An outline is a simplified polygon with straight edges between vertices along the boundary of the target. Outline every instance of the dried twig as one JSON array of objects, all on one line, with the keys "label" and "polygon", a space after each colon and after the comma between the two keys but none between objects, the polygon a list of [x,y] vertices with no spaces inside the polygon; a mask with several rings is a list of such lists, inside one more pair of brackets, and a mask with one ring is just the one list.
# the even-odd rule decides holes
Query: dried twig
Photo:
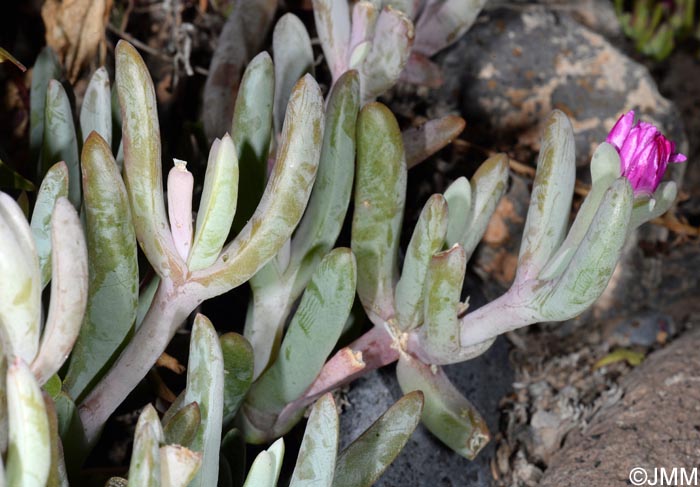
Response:
[{"label": "dried twig", "polygon": [[[129,34],[121,31],[109,23],[107,27],[110,32],[116,35],[132,44],[139,49],[147,53],[164,61],[171,63],[175,62],[174,58],[151,47]],[[208,76],[208,70],[198,66],[191,67],[195,73],[205,76]]]}]

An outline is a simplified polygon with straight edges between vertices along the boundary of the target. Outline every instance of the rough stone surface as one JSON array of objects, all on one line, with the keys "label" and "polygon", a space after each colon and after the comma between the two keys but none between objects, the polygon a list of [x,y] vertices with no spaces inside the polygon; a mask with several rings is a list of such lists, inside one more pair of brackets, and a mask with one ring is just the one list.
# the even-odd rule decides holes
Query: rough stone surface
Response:
[{"label": "rough stone surface", "polygon": [[628,477],[632,468],[643,468],[653,481],[654,468],[696,467],[700,451],[700,356],[697,351],[700,346],[700,327],[666,348],[653,354],[638,368],[625,377],[620,384],[623,395],[621,399],[608,408],[601,410],[583,432],[576,432],[568,437],[562,450],[553,458],[540,483],[540,487],[596,485],[619,486],[629,485]]},{"label": "rough stone surface", "polygon": [[[621,113],[633,108],[647,120],[657,123],[673,140],[683,140],[683,131],[678,112],[669,101],[661,96],[647,69],[615,48],[601,35],[583,26],[561,10],[554,11],[543,6],[530,5],[526,8],[498,8],[486,11],[463,39],[441,58],[446,83],[435,95],[438,100],[455,97],[467,124],[470,139],[482,140],[488,146],[497,141],[511,153],[513,145],[537,151],[543,124],[548,114],[556,107],[570,116],[576,137],[578,165],[587,164],[593,151],[606,135]],[[680,149],[687,148],[684,141]]]},{"label": "rough stone surface", "polygon": [[[406,447],[376,485],[382,487],[408,486],[423,487],[488,487],[493,484],[490,463],[494,453],[493,440],[473,462],[458,456],[440,442],[420,424]],[[513,374],[508,365],[508,343],[500,338],[487,353],[471,361],[447,367],[446,372],[453,382],[484,416],[493,435],[498,431],[499,399],[510,392]],[[395,377],[394,367],[387,367],[353,383],[347,397],[349,403],[341,417],[341,449],[358,436],[402,395]]]}]

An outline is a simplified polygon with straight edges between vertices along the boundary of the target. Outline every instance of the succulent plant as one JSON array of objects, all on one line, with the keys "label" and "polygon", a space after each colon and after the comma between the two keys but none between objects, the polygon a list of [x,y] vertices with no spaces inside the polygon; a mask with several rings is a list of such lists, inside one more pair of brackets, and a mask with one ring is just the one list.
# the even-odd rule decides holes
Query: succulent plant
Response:
[{"label": "succulent plant", "polygon": [[431,56],[457,41],[471,26],[485,3],[483,0],[401,0],[397,1],[379,0],[353,2],[326,0],[313,0],[316,27],[326,60],[334,81],[349,70],[358,70],[360,74],[362,104],[371,101],[388,90],[400,79],[418,84],[433,86],[441,84],[440,68],[429,60]]},{"label": "succulent plant", "polygon": [[[330,359],[303,395],[283,410],[282,417],[291,417],[315,397],[369,371],[398,360],[397,375],[403,391],[422,390],[425,396],[424,424],[447,445],[465,457],[472,458],[487,441],[488,433],[483,419],[451,383],[438,366],[467,360],[486,351],[499,334],[540,321],[562,321],[578,315],[590,306],[604,290],[621,255],[624,242],[637,226],[665,212],[675,199],[676,189],[674,182],[662,183],[653,194],[634,194],[615,146],[603,142],[591,160],[592,187],[568,233],[566,229],[574,182],[574,147],[572,126],[561,112],[555,111],[546,125],[515,280],[509,292],[475,311],[467,312],[467,304],[460,301],[466,264],[507,184],[507,158],[500,154],[481,165],[471,182],[460,178],[442,195],[433,195],[426,204],[414,230],[399,278],[398,245],[405,195],[406,167],[399,129],[390,112],[380,104],[369,104],[363,108],[358,119],[358,149],[354,204],[352,248],[357,260],[357,287],[360,300],[374,328]],[[634,162],[656,173],[655,163],[637,158]]]},{"label": "succulent plant", "polygon": [[[116,89],[111,90],[106,70],[97,70],[88,87],[76,127],[57,58],[46,48],[35,64],[31,96],[30,151],[42,179],[29,225],[14,198],[0,193],[0,276],[0,302],[0,322],[6,395],[0,390],[0,449],[6,452],[9,485],[63,485],[83,462],[109,416],[148,373],[179,328],[202,302],[249,282],[252,292],[243,333],[220,335],[202,314],[193,319],[186,387],[160,419],[154,407],[146,407],[139,418],[128,479],[113,478],[107,485],[277,485],[284,448],[280,439],[259,455],[245,478],[244,443],[270,444],[289,431],[315,401],[290,485],[370,486],[399,452],[421,418],[426,427],[458,454],[473,459],[490,436],[479,413],[444,374],[441,366],[468,360],[484,352],[501,333],[540,321],[563,321],[585,311],[604,291],[631,231],[667,210],[677,196],[674,182],[661,183],[667,163],[685,160],[654,126],[634,123],[634,113],[624,115],[591,159],[592,188],[567,232],[575,176],[573,129],[561,111],[551,114],[544,133],[515,279],[505,295],[471,312],[463,288],[467,266],[508,183],[508,158],[501,153],[486,160],[470,180],[462,177],[425,203],[400,266],[399,261],[408,169],[446,145],[464,128],[464,120],[448,116],[402,132],[388,107],[372,101],[403,77],[429,85],[435,82],[429,57],[456,39],[470,26],[484,2],[445,1],[355,2],[313,1],[318,32],[333,78],[326,100],[313,77],[314,62],[310,39],[302,22],[290,13],[280,18],[273,34],[274,60],[265,52],[252,59],[242,77],[230,131],[211,145],[198,206],[192,204],[196,185],[185,161],[174,160],[164,196],[160,136],[153,83],[138,52],[125,41],[116,46]],[[404,397],[358,440],[337,456],[338,418],[330,390],[393,361]],[[338,350],[341,337],[355,318],[351,314],[356,293],[372,328],[351,344]],[[351,248],[334,248],[353,200]],[[139,286],[139,247],[156,275]],[[43,324],[42,290],[51,282],[49,309]],[[36,456],[37,468],[28,468],[28,455]]]},{"label": "succulent plant", "polygon": [[696,17],[696,2],[692,0],[677,0],[657,2],[649,0],[635,0],[628,2],[621,0],[615,0],[614,4],[616,12],[624,33],[633,40],[638,51],[657,60],[662,60],[669,56],[678,42],[690,36],[700,37],[700,26]]}]

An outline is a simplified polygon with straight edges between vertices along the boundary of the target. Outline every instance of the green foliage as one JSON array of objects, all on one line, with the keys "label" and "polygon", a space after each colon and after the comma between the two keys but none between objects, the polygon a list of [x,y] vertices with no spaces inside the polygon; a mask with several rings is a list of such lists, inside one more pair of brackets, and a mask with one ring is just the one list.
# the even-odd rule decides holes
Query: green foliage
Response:
[{"label": "green foliage", "polygon": [[651,0],[634,0],[628,3],[621,0],[615,0],[614,4],[616,12],[624,33],[635,42],[635,47],[642,53],[660,61],[669,56],[679,41],[682,41],[691,36],[700,37],[700,27],[696,15],[696,0],[676,0],[668,2],[658,2]]}]

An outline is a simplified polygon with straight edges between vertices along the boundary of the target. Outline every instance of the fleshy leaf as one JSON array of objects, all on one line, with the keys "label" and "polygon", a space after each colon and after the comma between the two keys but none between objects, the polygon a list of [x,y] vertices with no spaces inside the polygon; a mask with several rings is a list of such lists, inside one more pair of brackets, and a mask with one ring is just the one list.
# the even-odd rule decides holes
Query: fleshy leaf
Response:
[{"label": "fleshy leaf", "polygon": [[274,119],[275,133],[281,133],[290,94],[297,81],[307,73],[313,74],[313,53],[309,36],[304,25],[300,19],[293,14],[287,13],[280,18],[274,28],[272,44],[275,62],[274,64],[275,74]]},{"label": "fleshy leaf", "polygon": [[414,33],[413,25],[410,19],[399,10],[384,8],[378,16],[371,48],[363,63],[359,68],[362,76],[361,99],[363,104],[373,100],[393,86],[397,81],[408,60],[413,43]]},{"label": "fleshy leaf", "polygon": [[347,70],[348,50],[350,35],[350,14],[348,2],[331,0],[313,0],[313,10],[316,29],[322,48],[334,82]]},{"label": "fleshy leaf", "polygon": [[45,115],[46,97],[49,81],[52,79],[61,79],[63,71],[60,63],[54,51],[50,47],[46,46],[40,52],[35,62],[32,72],[32,77],[30,93],[30,151],[33,161],[38,161],[40,155],[44,133],[44,121]]},{"label": "fleshy leaf", "polygon": [[[278,358],[253,386],[243,407],[247,419],[255,428],[266,429],[274,425],[259,424],[262,421],[273,420],[285,405],[299,398],[317,376],[326,360],[337,343],[353,302],[355,293],[356,271],[355,260],[349,249],[339,248],[330,252],[318,266],[305,292],[290,324],[281,346]],[[249,441],[261,441],[254,434],[246,431],[246,435]]]},{"label": "fleshy leaf", "polygon": [[246,281],[277,253],[284,243],[288,241],[306,206],[315,177],[320,155],[323,133],[323,102],[319,87],[308,74],[297,83],[290,99],[276,164],[260,203],[255,213],[239,235],[227,246],[213,267],[194,273],[194,279],[208,287],[212,295],[226,291]]},{"label": "fleshy leaf", "polygon": [[76,208],[80,207],[81,197],[81,184],[77,134],[73,120],[73,115],[68,97],[62,85],[57,80],[49,80],[46,95],[43,142],[41,152],[42,161],[41,174],[45,174],[51,166],[60,161],[65,161],[69,174],[69,199]]},{"label": "fleshy leaf", "polygon": [[439,367],[431,367],[413,358],[409,354],[404,354],[400,357],[397,367],[397,378],[403,392],[422,391],[425,398],[425,403],[422,416],[422,422],[434,435],[458,454],[472,460],[488,442],[490,438],[486,424],[472,404],[458,391]]},{"label": "fleshy leaf", "polygon": [[398,247],[405,200],[406,182],[406,166],[401,136],[396,119],[386,106],[376,103],[366,105],[360,112],[357,130],[357,161],[352,232],[352,248],[358,262],[358,279],[357,288],[359,297],[372,320],[385,320],[394,314],[393,287],[398,274],[397,263]]},{"label": "fleshy leaf", "polygon": [[583,239],[605,195],[606,191],[610,186],[620,175],[620,159],[616,149],[608,143],[602,143],[593,154],[590,167],[592,179],[592,187],[579,209],[575,219],[564,241],[551,259],[539,274],[537,278],[545,280],[558,277],[569,263],[571,258]]},{"label": "fleshy leaf", "polygon": [[398,455],[419,423],[423,405],[423,394],[419,392],[412,392],[401,398],[376,421],[357,439],[341,453],[337,459],[333,487],[370,487]]},{"label": "fleshy leaf", "polygon": [[451,248],[434,256],[430,261],[425,284],[425,298],[423,310],[424,318],[424,323],[419,329],[422,347],[429,359],[428,363],[441,364],[457,362],[459,358],[454,355],[460,349],[460,324],[458,318],[460,299],[466,268],[466,255],[464,251],[458,244]]},{"label": "fleshy leaf", "polygon": [[69,486],[61,441],[58,432],[58,422],[55,408],[51,397],[45,392],[43,396],[48,422],[51,453],[51,462],[46,487],[67,487]]},{"label": "fleshy leaf", "polygon": [[51,462],[50,432],[48,419],[40,387],[21,358],[15,358],[7,370],[7,391],[9,434],[9,444],[6,462],[6,480],[9,486],[37,487],[45,487],[48,478]]},{"label": "fleshy leaf", "polygon": [[327,393],[316,401],[311,411],[290,483],[290,487],[332,487],[338,446],[339,428],[339,420],[332,394]]},{"label": "fleshy leaf", "polygon": [[236,414],[251,384],[253,376],[253,349],[245,338],[238,334],[232,332],[224,334],[220,338],[224,365],[223,424],[229,424]]},{"label": "fleshy leaf", "polygon": [[428,57],[429,57],[460,39],[473,24],[477,16],[485,4],[487,0],[428,0],[421,13],[420,18],[416,26],[415,50]]},{"label": "fleshy leaf", "polygon": [[583,239],[571,258],[569,265],[564,269],[560,277],[548,286],[540,287],[533,301],[544,319],[560,321],[572,318],[587,309],[604,291],[619,259],[627,235],[633,203],[633,193],[630,185],[626,178],[619,178],[608,189]]},{"label": "fleshy leaf", "polygon": [[134,227],[138,241],[150,263],[161,277],[169,276],[171,272],[184,264],[173,244],[166,215],[163,194],[160,137],[157,111],[154,87],[145,63],[134,47],[121,40],[115,49],[116,63],[116,83],[119,95],[123,124],[124,164],[124,175],[131,208]]},{"label": "fleshy leaf", "polygon": [[[471,189],[471,202],[465,232],[457,242],[466,250],[467,262],[484,235],[492,215],[496,208],[500,199],[507,189],[508,174],[508,157],[503,154],[498,154],[486,160],[477,170],[470,183]],[[458,213],[454,218],[461,218]],[[455,214],[450,211],[450,215]]]},{"label": "fleshy leaf", "polygon": [[202,465],[195,478],[190,484],[191,487],[208,487],[216,484],[218,478],[219,464],[219,450],[221,439],[223,403],[224,371],[224,365],[221,347],[215,330],[211,323],[205,316],[198,314],[195,318],[191,338],[186,392],[184,399],[185,404],[196,401],[199,406],[201,414],[201,426],[191,444],[191,449],[202,452]]},{"label": "fleshy leaf", "polygon": [[446,235],[446,245],[450,247],[461,240],[467,231],[469,222],[469,216],[471,212],[471,205],[472,199],[471,186],[466,177],[459,177],[444,191],[444,196],[447,202],[449,211],[449,217]]},{"label": "fleshy leaf", "polygon": [[110,85],[107,70],[103,67],[99,67],[92,76],[89,84],[84,96],[83,103],[80,114],[80,124],[83,140],[84,142],[93,130],[97,132],[106,142],[111,152],[112,140],[112,106]]},{"label": "fleshy leaf", "polygon": [[165,422],[165,416],[162,421],[165,438],[165,443],[189,446],[194,438],[201,424],[201,414],[199,406],[196,402],[191,402],[180,409]]},{"label": "fleshy leaf", "polygon": [[15,356],[20,357],[28,363],[33,360],[38,349],[41,313],[41,281],[38,262],[30,229],[22,211],[13,198],[4,193],[0,193],[0,267],[0,302],[7,304],[0,306],[0,326],[3,352],[9,358]]},{"label": "fleshy leaf", "polygon": [[194,240],[188,261],[188,268],[194,271],[206,268],[215,262],[228,236],[235,213],[238,189],[238,161],[235,148],[228,133],[221,141],[214,143],[210,154],[196,222],[196,227]]},{"label": "fleshy leaf", "polygon": [[275,459],[266,449],[258,454],[250,468],[243,487],[275,487],[275,474],[274,470],[275,466]]},{"label": "fleshy leaf", "polygon": [[464,129],[465,125],[465,121],[460,117],[452,115],[447,116],[429,121],[418,127],[405,130],[402,135],[406,156],[406,162],[409,169],[419,164],[446,146],[456,138]]},{"label": "fleshy leaf", "polygon": [[67,197],[69,176],[65,162],[59,162],[51,167],[47,172],[42,181],[32,215],[30,226],[38,255],[43,289],[51,278],[51,251],[50,228],[51,217],[56,201],[59,197]]},{"label": "fleshy leaf", "polygon": [[77,212],[66,198],[61,197],[56,202],[51,222],[52,258],[51,300],[39,350],[37,355],[31,364],[31,369],[40,385],[45,382],[58,371],[70,353],[80,330],[85,312],[88,296],[88,260],[87,249],[81,223]]},{"label": "fleshy leaf", "polygon": [[161,481],[160,445],[164,438],[163,432],[155,409],[149,404],[144,408],[139,417],[136,427],[133,450],[130,464],[128,480],[128,487],[160,487]]},{"label": "fleshy leaf", "polygon": [[60,392],[57,396],[53,398],[58,421],[58,430],[62,445],[67,469],[71,476],[78,472],[89,452],[89,449],[81,421],[75,404],[71,398],[64,392]]},{"label": "fleshy leaf", "polygon": [[651,199],[646,201],[642,200],[638,203],[636,200],[633,207],[629,229],[630,232],[639,226],[648,221],[664,214],[674,204],[677,194],[677,187],[675,181],[669,181],[660,184],[656,191],[653,194]]},{"label": "fleshy leaf", "polygon": [[111,363],[124,340],[132,332],[138,303],[139,281],[137,246],[127,194],[110,148],[98,134],[94,133],[89,136],[83,148],[82,159],[85,222],[87,238],[89,282],[88,290],[89,296],[85,319],[79,334],[64,381],[64,388],[76,401],[80,399]]},{"label": "fleshy leaf", "polygon": [[231,129],[232,136],[239,160],[239,182],[237,208],[232,227],[232,233],[237,235],[253,214],[264,192],[267,175],[268,156],[272,130],[273,104],[275,81],[272,60],[267,52],[262,52],[250,61],[245,71],[237,94]]},{"label": "fleshy leaf", "polygon": [[[395,296],[396,304],[396,314],[399,328],[404,331],[412,329],[419,325],[423,320],[423,304],[426,291],[425,282],[431,260],[443,247],[448,223],[448,209],[446,201],[442,195],[437,194],[432,196],[425,205],[420,215],[407,249],[401,276],[396,286]],[[461,282],[460,280],[458,294],[461,289]]]},{"label": "fleshy leaf", "polygon": [[332,248],[340,232],[349,204],[354,174],[356,124],[359,107],[359,79],[357,73],[353,71],[343,75],[334,85],[328,97],[323,144],[317,176],[306,211],[294,235],[291,246],[290,269],[299,269],[295,290],[292,294],[297,296],[305,286],[317,264]]},{"label": "fleshy leaf", "polygon": [[194,477],[201,465],[202,457],[200,453],[194,452],[180,445],[165,445],[160,448],[161,482],[159,487],[187,487]]},{"label": "fleshy leaf", "polygon": [[575,146],[572,127],[568,119],[562,112],[555,110],[548,118],[542,140],[530,204],[524,229],[516,278],[517,283],[536,277],[558,249],[564,239],[570,211],[575,177]]}]

